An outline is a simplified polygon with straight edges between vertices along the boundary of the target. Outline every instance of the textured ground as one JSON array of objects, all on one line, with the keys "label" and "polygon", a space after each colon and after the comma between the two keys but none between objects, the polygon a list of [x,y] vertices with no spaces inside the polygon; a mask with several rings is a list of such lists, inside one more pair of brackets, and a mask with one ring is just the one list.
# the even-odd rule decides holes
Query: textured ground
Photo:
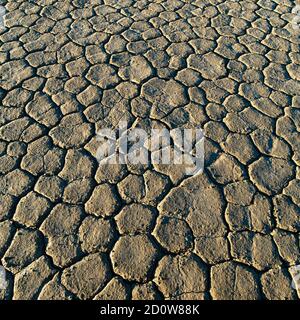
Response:
[{"label": "textured ground", "polygon": [[[294,1],[288,0],[195,0],[117,0],[55,0],[2,1],[7,11],[6,26],[0,37],[0,262],[7,271],[9,286],[0,292],[0,299],[297,299],[297,292],[292,288],[291,267],[300,264],[299,240],[300,214],[300,32],[292,28]],[[177,166],[115,166],[99,167],[95,158],[97,147],[95,134],[98,129],[117,126],[122,118],[134,126],[185,127],[200,125],[205,129],[206,143],[205,173],[188,179]]]}]

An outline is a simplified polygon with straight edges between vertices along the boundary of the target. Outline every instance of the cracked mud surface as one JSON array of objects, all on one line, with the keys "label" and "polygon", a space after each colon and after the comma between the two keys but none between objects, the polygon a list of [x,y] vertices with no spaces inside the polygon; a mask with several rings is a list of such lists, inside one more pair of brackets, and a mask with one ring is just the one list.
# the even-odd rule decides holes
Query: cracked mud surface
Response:
[{"label": "cracked mud surface", "polygon": [[[0,258],[7,272],[8,290],[0,290],[1,299],[298,299],[300,293],[292,288],[291,267],[300,264],[300,45],[299,34],[292,27],[294,1],[288,0],[154,0],[76,0],[56,1],[52,0],[2,1],[7,11],[6,29],[0,33]],[[200,125],[205,129],[205,169],[204,174],[188,179],[178,167],[157,165],[141,166],[120,165],[99,167],[95,158],[97,147],[95,133],[101,128],[117,126],[120,120],[127,120],[132,127],[188,127]]]}]

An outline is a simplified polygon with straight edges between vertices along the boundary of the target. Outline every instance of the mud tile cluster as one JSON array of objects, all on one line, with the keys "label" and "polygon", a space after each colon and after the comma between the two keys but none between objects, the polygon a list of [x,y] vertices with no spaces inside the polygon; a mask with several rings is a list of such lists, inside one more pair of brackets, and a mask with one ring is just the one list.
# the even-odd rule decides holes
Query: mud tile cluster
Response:
[{"label": "mud tile cluster", "polygon": [[[289,299],[298,299],[300,295],[292,286],[292,268],[300,264],[300,35],[292,26],[294,1],[290,0],[63,0],[0,0],[6,11],[5,24],[0,31],[0,257],[7,274],[8,290],[0,290],[0,299]],[[192,128],[200,125],[205,131],[205,169],[202,175],[188,178],[180,166],[155,164],[143,165],[98,165],[96,132],[102,128],[116,128],[120,121],[127,121],[132,128]]]}]

